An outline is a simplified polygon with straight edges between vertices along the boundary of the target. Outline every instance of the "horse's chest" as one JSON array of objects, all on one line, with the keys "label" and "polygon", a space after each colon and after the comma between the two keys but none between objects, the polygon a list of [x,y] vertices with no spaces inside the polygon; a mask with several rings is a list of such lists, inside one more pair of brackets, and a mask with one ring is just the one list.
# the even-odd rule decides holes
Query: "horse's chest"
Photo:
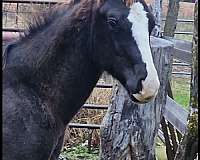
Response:
[{"label": "horse's chest", "polygon": [[9,157],[8,159],[14,158],[11,156],[19,156],[19,154],[28,159],[30,155],[37,157],[41,157],[37,159],[45,159],[47,158],[42,158],[50,155],[52,151],[57,145],[59,140],[61,136],[64,131],[63,126],[57,122],[52,113],[45,109],[44,109],[37,96],[31,94],[24,88],[19,88],[17,91],[11,88],[6,88],[3,93],[3,146],[5,150],[3,151],[5,156]]}]

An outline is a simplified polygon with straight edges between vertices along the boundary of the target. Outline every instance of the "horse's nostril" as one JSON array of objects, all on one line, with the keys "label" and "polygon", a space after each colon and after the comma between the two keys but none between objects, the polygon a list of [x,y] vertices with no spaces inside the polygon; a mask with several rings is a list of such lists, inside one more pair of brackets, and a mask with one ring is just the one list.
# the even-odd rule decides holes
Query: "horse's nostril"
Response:
[{"label": "horse's nostril", "polygon": [[138,92],[141,92],[142,90],[142,86],[143,88],[142,83],[143,80],[141,80],[143,79],[139,80],[137,85],[138,87],[137,88]]}]

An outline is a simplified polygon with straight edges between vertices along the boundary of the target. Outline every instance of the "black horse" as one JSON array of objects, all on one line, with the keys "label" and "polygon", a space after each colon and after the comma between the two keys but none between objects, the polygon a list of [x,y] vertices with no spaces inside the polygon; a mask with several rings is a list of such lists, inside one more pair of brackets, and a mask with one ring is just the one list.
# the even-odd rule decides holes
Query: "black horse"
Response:
[{"label": "black horse", "polygon": [[149,36],[155,24],[152,14],[148,10],[147,6],[142,0],[135,3],[129,8],[120,0],[82,0],[78,3],[69,5],[62,4],[56,6],[42,16],[40,14],[30,26],[28,32],[18,41],[9,46],[3,58],[5,59],[5,66],[3,70],[3,160],[57,160],[62,146],[65,127],[87,99],[103,71],[107,71],[114,77],[120,81],[127,90],[132,100],[138,103],[146,103],[153,99],[156,95],[159,88],[159,80],[153,62],[149,42]]}]

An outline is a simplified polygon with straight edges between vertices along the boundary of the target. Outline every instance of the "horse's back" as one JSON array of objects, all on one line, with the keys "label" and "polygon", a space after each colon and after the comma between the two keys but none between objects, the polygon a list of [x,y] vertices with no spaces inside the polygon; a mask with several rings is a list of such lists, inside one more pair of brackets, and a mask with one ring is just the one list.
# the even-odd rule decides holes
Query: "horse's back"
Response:
[{"label": "horse's back", "polygon": [[3,160],[23,160],[27,159],[32,160],[43,160],[47,159],[50,154],[51,150],[53,146],[53,136],[51,132],[52,128],[47,115],[45,115],[40,103],[40,99],[27,87],[21,83],[15,85],[11,85],[7,82],[5,85],[3,82]]}]

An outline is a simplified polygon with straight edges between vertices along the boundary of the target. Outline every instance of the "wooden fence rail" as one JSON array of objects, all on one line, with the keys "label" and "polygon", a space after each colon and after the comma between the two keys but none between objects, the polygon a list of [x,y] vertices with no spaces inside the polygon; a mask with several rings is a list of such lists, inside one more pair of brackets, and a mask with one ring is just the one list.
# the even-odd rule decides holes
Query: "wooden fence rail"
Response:
[{"label": "wooden fence rail", "polygon": [[180,105],[176,103],[173,99],[168,96],[166,103],[166,105],[164,109],[164,113],[163,114],[166,120],[170,122],[182,135],[185,133],[187,124],[187,119],[189,112],[186,110]]},{"label": "wooden fence rail", "polygon": [[[191,19],[177,19],[177,22],[184,23],[193,23],[195,21]],[[165,17],[164,19],[163,17],[162,21],[166,21]]]},{"label": "wooden fence rail", "polygon": [[106,109],[104,110],[108,109],[108,105],[102,105],[88,104],[84,104],[82,107],[82,108],[87,109]]}]

